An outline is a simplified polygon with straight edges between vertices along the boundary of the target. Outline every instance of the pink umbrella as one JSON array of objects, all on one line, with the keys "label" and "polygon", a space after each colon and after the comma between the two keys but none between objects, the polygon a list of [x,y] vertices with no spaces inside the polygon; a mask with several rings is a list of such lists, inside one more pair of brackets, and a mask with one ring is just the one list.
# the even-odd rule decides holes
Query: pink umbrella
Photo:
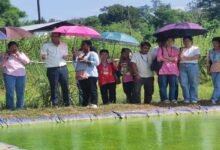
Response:
[{"label": "pink umbrella", "polygon": [[92,28],[84,26],[62,26],[60,27],[55,29],[51,32],[58,33],[60,33],[67,36],[73,36],[88,37],[101,37],[100,33],[99,33],[95,30]]},{"label": "pink umbrella", "polygon": [[27,37],[31,37],[32,36],[32,32],[31,34],[30,32],[25,30],[18,27],[2,27],[4,28],[0,28],[0,32],[1,31],[6,35],[7,39],[11,40],[15,40],[20,39]]}]

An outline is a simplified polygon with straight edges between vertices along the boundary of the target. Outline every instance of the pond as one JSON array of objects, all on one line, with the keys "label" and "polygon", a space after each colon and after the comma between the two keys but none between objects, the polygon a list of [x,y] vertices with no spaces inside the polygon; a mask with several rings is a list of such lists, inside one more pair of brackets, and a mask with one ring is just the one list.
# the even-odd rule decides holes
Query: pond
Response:
[{"label": "pond", "polygon": [[187,150],[191,149],[196,150],[213,150],[220,149],[220,141],[219,143],[220,135],[219,133],[220,129],[220,114],[206,114],[201,115],[166,116],[162,117],[142,118],[131,118],[124,120],[107,119],[94,121],[80,121],[62,124],[45,124],[17,127],[4,128],[0,129],[0,142],[3,142],[17,146],[21,148],[33,150],[66,150],[77,149],[84,150],[91,149],[102,150],[106,149],[113,150],[140,150],[144,149],[155,150]]}]

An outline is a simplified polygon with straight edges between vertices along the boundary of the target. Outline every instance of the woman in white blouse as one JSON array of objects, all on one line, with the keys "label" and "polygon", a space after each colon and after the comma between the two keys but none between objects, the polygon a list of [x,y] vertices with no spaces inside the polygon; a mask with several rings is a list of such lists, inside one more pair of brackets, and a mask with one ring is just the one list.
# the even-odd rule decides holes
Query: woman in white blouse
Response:
[{"label": "woman in white blouse", "polygon": [[189,102],[196,103],[197,103],[198,99],[198,93],[199,75],[199,70],[198,61],[200,57],[200,49],[196,46],[193,45],[193,41],[192,37],[184,37],[183,40],[184,47],[180,49],[180,81],[183,93],[184,101],[186,103],[191,103]]}]

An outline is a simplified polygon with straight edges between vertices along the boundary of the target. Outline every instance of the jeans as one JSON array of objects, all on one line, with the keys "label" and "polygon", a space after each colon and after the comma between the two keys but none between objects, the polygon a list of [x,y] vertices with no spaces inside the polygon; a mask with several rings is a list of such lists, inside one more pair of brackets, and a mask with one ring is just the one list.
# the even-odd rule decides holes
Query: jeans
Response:
[{"label": "jeans", "polygon": [[124,92],[126,95],[127,104],[128,103],[132,103],[132,102],[134,98],[134,83],[132,80],[131,82],[123,83],[123,88]]},{"label": "jeans", "polygon": [[80,80],[79,79],[79,84],[82,90],[83,97],[82,106],[86,106],[90,104],[90,103],[92,104],[96,104],[97,106],[98,100],[97,84],[97,77],[89,77],[88,79]]},{"label": "jeans", "polygon": [[184,100],[198,101],[198,94],[199,76],[199,69],[198,64],[182,63],[184,64],[180,64],[180,81],[183,93]]},{"label": "jeans", "polygon": [[[177,76],[175,75],[159,75],[158,77],[159,89],[161,101],[170,100],[177,100],[175,99],[176,97],[176,88]],[[168,99],[167,92],[167,88],[169,84],[169,97]]]},{"label": "jeans", "polygon": [[101,95],[103,103],[103,104],[116,103],[116,83],[110,83],[100,86]]},{"label": "jeans", "polygon": [[215,72],[217,73],[211,73],[213,84],[214,88],[211,100],[216,101],[220,100],[220,72]]},{"label": "jeans", "polygon": [[64,67],[60,67],[48,68],[47,71],[47,76],[50,84],[51,94],[51,101],[53,106],[58,105],[58,84],[60,83],[62,91],[63,98],[63,102],[65,106],[69,106],[70,105],[69,88],[69,81],[68,70],[66,66],[62,66]]},{"label": "jeans", "polygon": [[152,77],[148,77],[150,78],[141,78],[140,80],[136,81],[135,82],[135,96],[134,99],[136,100],[131,102],[134,103],[141,103],[141,88],[143,84],[144,86],[144,103],[149,104],[151,103],[153,92],[154,94],[154,78]]},{"label": "jeans", "polygon": [[16,95],[17,99],[16,104],[16,108],[21,109],[23,109],[24,105],[24,94],[25,90],[26,76],[13,76],[5,74],[4,75],[4,80],[6,92],[6,108],[9,109],[15,109],[14,104],[14,91],[16,91]]}]

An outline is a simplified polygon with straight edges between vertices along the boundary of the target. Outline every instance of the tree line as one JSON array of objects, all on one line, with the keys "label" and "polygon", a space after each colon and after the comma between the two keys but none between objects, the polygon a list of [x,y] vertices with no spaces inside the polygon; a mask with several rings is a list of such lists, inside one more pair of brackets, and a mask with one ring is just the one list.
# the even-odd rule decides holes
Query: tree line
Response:
[{"label": "tree line", "polygon": [[[111,6],[107,6],[100,9],[101,13],[97,16],[91,16],[86,18],[74,19],[68,20],[73,23],[86,25],[91,26],[95,28],[101,32],[104,31],[117,31],[120,29],[121,32],[124,32],[132,35],[139,39],[143,37],[143,36],[148,39],[152,38],[152,33],[157,29],[163,25],[170,23],[183,22],[193,22],[198,23],[205,27],[211,32],[215,32],[215,30],[219,28],[220,20],[220,0],[192,0],[187,6],[186,10],[172,8],[170,4],[163,3],[161,0],[152,0],[152,6],[146,5],[139,7],[127,6],[123,6],[119,4],[115,4]],[[28,15],[26,13],[11,5],[10,0],[5,0],[0,2],[0,26],[18,26],[31,24],[35,24],[37,21],[35,20],[22,22],[20,19]],[[42,18],[43,22],[46,22],[46,20]],[[54,21],[54,19],[50,19],[49,21]]]}]

